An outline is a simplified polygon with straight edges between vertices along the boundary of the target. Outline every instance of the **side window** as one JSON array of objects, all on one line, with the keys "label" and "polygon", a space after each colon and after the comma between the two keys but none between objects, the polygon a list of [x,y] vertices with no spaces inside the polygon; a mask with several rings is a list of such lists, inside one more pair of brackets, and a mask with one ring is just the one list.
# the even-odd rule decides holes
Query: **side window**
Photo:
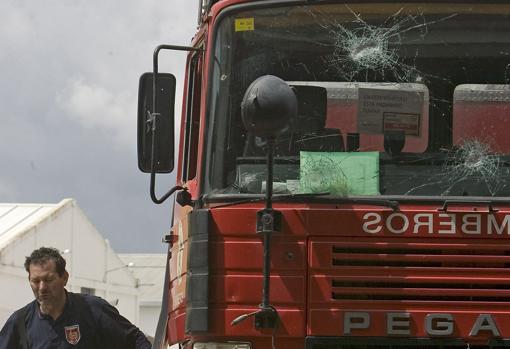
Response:
[{"label": "side window", "polygon": [[195,178],[197,169],[197,161],[199,137],[200,115],[201,86],[202,74],[202,56],[201,52],[195,52],[190,61],[188,73],[188,85],[186,105],[186,121],[185,128],[183,174],[183,180],[187,181]]}]

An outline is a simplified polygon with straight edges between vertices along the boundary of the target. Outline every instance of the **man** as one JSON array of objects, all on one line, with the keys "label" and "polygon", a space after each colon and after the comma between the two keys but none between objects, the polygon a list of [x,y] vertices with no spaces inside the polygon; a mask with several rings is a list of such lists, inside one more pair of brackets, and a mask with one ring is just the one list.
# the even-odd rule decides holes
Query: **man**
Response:
[{"label": "man", "polygon": [[92,349],[130,348],[139,349],[150,349],[151,345],[142,332],[118,313],[117,309],[99,297],[77,294],[69,292],[65,289],[69,276],[65,268],[66,262],[57,250],[53,248],[42,247],[32,252],[30,256],[26,257],[25,268],[28,273],[29,282],[35,296],[35,300],[11,315],[0,332],[0,349],[60,349],[69,348]]}]

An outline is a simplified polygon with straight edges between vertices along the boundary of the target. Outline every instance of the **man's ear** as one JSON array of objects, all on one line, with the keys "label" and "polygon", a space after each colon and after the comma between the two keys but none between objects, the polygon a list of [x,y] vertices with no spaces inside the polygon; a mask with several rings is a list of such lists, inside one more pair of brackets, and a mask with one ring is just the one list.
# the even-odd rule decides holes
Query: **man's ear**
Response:
[{"label": "man's ear", "polygon": [[64,280],[64,285],[65,287],[68,281],[69,275],[69,274],[65,269],[63,276]]}]

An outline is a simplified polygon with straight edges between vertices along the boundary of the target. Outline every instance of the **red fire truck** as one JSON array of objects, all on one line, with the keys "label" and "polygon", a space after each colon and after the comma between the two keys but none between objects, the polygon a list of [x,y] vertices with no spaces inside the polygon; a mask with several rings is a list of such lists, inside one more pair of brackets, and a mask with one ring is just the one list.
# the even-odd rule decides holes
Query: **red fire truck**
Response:
[{"label": "red fire truck", "polygon": [[[164,238],[170,247],[162,311],[154,347],[217,349],[302,348],[310,349],[443,348],[510,348],[510,1],[442,1],[200,0],[199,28],[190,46],[161,45],[154,51],[154,71],[140,78],[138,117],[139,168],[151,174],[151,198],[159,204],[175,193],[171,233]],[[180,132],[174,130],[175,76],[158,71],[158,56],[162,50],[188,51]],[[177,185],[162,196],[156,193],[156,174],[174,172],[174,133],[179,135],[176,163]]]}]

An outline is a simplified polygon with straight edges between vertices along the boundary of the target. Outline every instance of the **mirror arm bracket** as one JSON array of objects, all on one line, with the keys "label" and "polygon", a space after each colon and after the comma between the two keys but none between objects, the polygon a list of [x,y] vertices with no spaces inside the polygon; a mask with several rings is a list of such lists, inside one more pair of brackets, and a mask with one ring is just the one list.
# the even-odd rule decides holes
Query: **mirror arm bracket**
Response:
[{"label": "mirror arm bracket", "polygon": [[[157,95],[156,90],[157,86],[156,86],[158,71],[158,62],[159,52],[162,50],[168,50],[191,51],[203,51],[203,49],[199,48],[183,46],[171,45],[158,45],[154,51],[153,56],[153,102],[152,106],[153,112],[152,114],[157,115],[156,109],[157,103]],[[155,126],[153,123],[153,130]]]},{"label": "mirror arm bracket", "polygon": [[150,194],[152,201],[157,204],[161,204],[177,190],[188,190],[181,186],[175,186],[160,198],[157,198],[155,192],[155,176],[156,178],[154,158],[155,160],[155,137],[157,116],[161,115],[156,111],[157,101],[157,95],[156,91],[157,87],[158,61],[159,52],[162,50],[194,51],[204,51],[200,48],[172,45],[158,45],[154,51],[153,56],[153,88],[152,113],[150,113],[150,119],[152,135],[151,163]]},{"label": "mirror arm bracket", "polygon": [[204,50],[200,48],[184,46],[172,45],[158,45],[154,51],[153,56],[153,63],[154,81],[153,85],[154,91],[156,86],[155,87],[156,76],[158,73],[158,60],[159,52],[162,50],[167,50],[188,51],[194,51],[203,52]]},{"label": "mirror arm bracket", "polygon": [[169,197],[174,193],[179,190],[186,190],[188,189],[181,186],[175,186],[172,188],[160,198],[156,198],[155,187],[155,179],[156,175],[155,173],[151,173],[150,186],[150,196],[152,201],[156,204],[160,204],[164,202]]}]

